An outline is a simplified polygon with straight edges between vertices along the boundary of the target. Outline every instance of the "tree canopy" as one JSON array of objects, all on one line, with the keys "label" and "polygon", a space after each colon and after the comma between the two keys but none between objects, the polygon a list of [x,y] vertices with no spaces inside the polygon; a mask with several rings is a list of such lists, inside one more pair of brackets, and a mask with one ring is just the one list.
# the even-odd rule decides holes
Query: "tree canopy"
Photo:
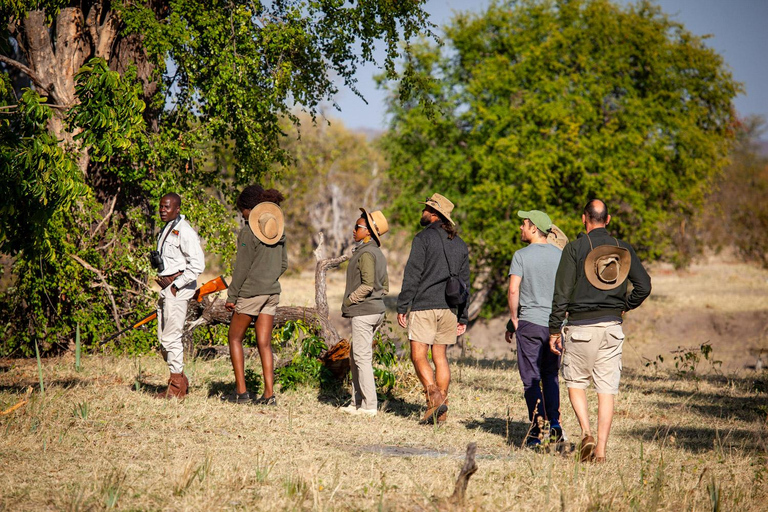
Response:
[{"label": "tree canopy", "polygon": [[[2,353],[20,349],[28,354],[34,340],[45,340],[45,349],[72,340],[75,323],[80,323],[87,339],[95,341],[120,326],[121,317],[151,308],[147,285],[150,273],[145,254],[154,242],[152,234],[157,200],[171,190],[184,196],[183,210],[199,228],[209,256],[219,255],[227,265],[233,253],[233,219],[226,207],[239,188],[258,179],[274,163],[287,159],[279,143],[284,117],[297,122],[293,108],[303,108],[314,118],[321,102],[333,101],[337,79],[355,91],[355,71],[362,63],[374,61],[373,47],[380,43],[386,52],[381,65],[389,78],[402,79],[404,92],[410,96],[409,76],[399,77],[394,62],[409,51],[409,40],[430,29],[420,0],[397,1],[289,0],[275,2],[202,0],[19,0],[0,4],[0,53],[0,180],[9,195],[0,209],[0,251],[15,256],[13,285],[0,298],[0,306],[7,313],[0,326],[5,342]],[[231,165],[220,167],[215,155],[233,153]]]},{"label": "tree canopy", "polygon": [[[634,245],[646,260],[677,257],[669,230],[676,230],[699,208],[713,178],[723,167],[734,133],[733,97],[740,91],[720,56],[647,0],[624,8],[608,0],[527,0],[493,3],[485,12],[458,14],[445,29],[444,48],[426,41],[415,47],[408,62],[416,79],[427,85],[433,110],[393,96],[390,102],[391,124],[384,144],[390,159],[390,175],[400,191],[392,208],[395,218],[415,227],[418,214],[411,200],[438,191],[456,203],[455,216],[470,246],[475,288],[502,290],[511,253],[520,248],[517,209],[542,209],[572,238],[579,232],[581,208],[592,197],[604,198],[614,217],[610,230]],[[504,303],[499,293],[497,307]]]}]

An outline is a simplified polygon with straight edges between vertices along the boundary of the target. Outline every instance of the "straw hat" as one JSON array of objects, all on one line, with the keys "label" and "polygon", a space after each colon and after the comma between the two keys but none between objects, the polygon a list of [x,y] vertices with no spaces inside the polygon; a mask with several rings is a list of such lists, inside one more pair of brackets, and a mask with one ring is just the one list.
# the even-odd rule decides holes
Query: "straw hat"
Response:
[{"label": "straw hat", "polygon": [[424,202],[420,202],[420,204],[424,204],[434,209],[444,216],[451,224],[455,225],[455,222],[451,219],[450,214],[454,207],[453,203],[445,197],[437,193],[435,193]]},{"label": "straw hat", "polygon": [[381,211],[376,211],[369,213],[363,208],[359,208],[367,220],[368,225],[372,227],[371,234],[376,241],[378,245],[381,245],[380,237],[389,231],[388,222]]},{"label": "straw hat", "polygon": [[561,250],[563,250],[565,246],[569,241],[568,237],[564,233],[560,228],[553,224],[552,224],[549,232],[547,236],[547,241],[548,243],[557,247]]},{"label": "straw hat", "polygon": [[587,256],[585,260],[585,273],[588,280],[593,286],[601,290],[611,290],[620,286],[627,278],[630,269],[631,261],[631,256],[628,249],[618,246],[618,240],[616,245],[603,245],[593,248]]},{"label": "straw hat", "polygon": [[280,240],[284,232],[284,216],[282,211],[277,204],[270,202],[263,202],[256,205],[251,211],[249,218],[249,226],[253,233],[259,240],[268,245],[274,245]]}]

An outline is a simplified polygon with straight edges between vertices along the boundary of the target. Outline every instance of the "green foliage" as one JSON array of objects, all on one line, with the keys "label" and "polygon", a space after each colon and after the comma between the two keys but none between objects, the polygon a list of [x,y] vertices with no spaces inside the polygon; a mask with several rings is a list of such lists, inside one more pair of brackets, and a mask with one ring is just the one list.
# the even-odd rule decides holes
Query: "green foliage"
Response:
[{"label": "green foliage", "polygon": [[305,322],[299,320],[287,322],[281,329],[273,331],[273,344],[276,343],[281,347],[277,354],[293,354],[290,363],[275,370],[275,380],[281,387],[283,391],[291,390],[302,384],[320,384],[329,379],[329,372],[318,358],[327,347],[323,339]]},{"label": "green foliage", "polygon": [[[75,83],[74,90],[52,90],[58,105],[50,106],[33,91],[15,91],[8,72],[0,73],[0,106],[11,107],[0,110],[0,183],[7,195],[0,209],[0,251],[15,256],[12,286],[0,292],[0,305],[7,314],[0,325],[0,354],[30,355],[37,339],[42,352],[68,346],[74,336],[72,325],[80,324],[84,349],[121,327],[121,318],[132,319],[147,313],[155,297],[147,285],[152,276],[145,254],[153,245],[158,198],[171,190],[183,196],[182,210],[204,239],[207,260],[227,272],[235,251],[235,222],[228,206],[242,185],[252,183],[285,154],[279,145],[284,117],[295,120],[292,110],[298,104],[314,117],[322,102],[333,100],[336,76],[354,90],[354,74],[359,65],[374,61],[372,48],[383,41],[385,74],[396,79],[395,60],[410,50],[400,44],[429,26],[420,0],[402,2],[289,0],[279,2],[176,0],[153,2],[100,2],[77,5],[59,0],[14,0],[0,4],[0,41],[0,55],[56,67],[44,51],[15,38],[43,35],[25,33],[20,23],[31,10],[43,10],[52,47],[60,43],[53,21],[62,7],[99,10],[101,21],[117,13],[119,35],[112,45],[111,60],[91,59],[80,69],[59,69],[63,83]],[[129,353],[145,352],[155,341],[150,329],[129,332],[114,347]],[[84,56],[97,55],[96,42],[86,35],[78,40]],[[235,159],[231,167],[218,165],[217,156],[232,147]],[[403,94],[416,92],[405,76]],[[137,65],[118,75],[130,61]],[[20,66],[10,68],[15,77]]]},{"label": "green foliage", "polygon": [[28,257],[51,259],[57,257],[53,245],[52,227],[60,216],[88,191],[73,155],[66,151],[48,130],[47,126],[53,115],[51,110],[37,93],[27,89],[19,100],[17,113],[0,115],[0,186],[5,192],[4,200],[0,206],[0,251],[14,255],[23,250]]},{"label": "green foliage", "polygon": [[691,348],[685,348],[679,347],[674,353],[674,365],[677,375],[681,377],[690,377],[698,381],[700,377],[697,372],[699,364],[702,360],[708,361],[712,370],[718,372],[723,361],[715,360],[712,353],[713,349],[709,342],[704,342],[699,347]]},{"label": "green foliage", "polygon": [[[105,162],[116,153],[128,150],[135,139],[143,135],[144,123],[142,115],[145,103],[140,99],[141,87],[135,83],[133,73],[129,73],[122,77],[116,72],[109,69],[104,59],[91,59],[75,76],[77,83],[75,88],[79,101],[68,113],[69,120],[75,134],[73,139],[90,147],[90,158],[95,162]],[[144,176],[120,176],[125,181],[133,181]]]},{"label": "green foliage", "polygon": [[395,368],[400,360],[397,354],[397,348],[393,340],[382,335],[381,328],[376,335],[376,344],[373,351],[374,375],[377,393],[383,396],[389,396],[396,383],[396,379]]},{"label": "green foliage", "polygon": [[[414,46],[409,64],[416,78],[429,85],[427,94],[436,112],[395,98],[390,101],[391,129],[384,139],[384,148],[390,156],[390,176],[399,189],[391,209],[392,220],[417,229],[419,212],[412,202],[438,191],[456,203],[455,217],[470,248],[475,286],[502,290],[512,252],[520,248],[517,209],[544,209],[571,239],[579,232],[581,209],[588,199],[598,196],[606,201],[613,216],[611,231],[633,244],[645,260],[680,257],[668,232],[677,229],[699,209],[713,178],[723,166],[734,133],[733,98],[740,90],[719,55],[648,1],[622,8],[608,0],[494,2],[483,14],[458,14],[445,30],[445,48],[425,43]],[[505,305],[501,292],[490,300],[500,310]]]},{"label": "green foliage", "polygon": [[275,161],[284,157],[278,143],[282,133],[280,122],[282,117],[294,118],[291,110],[296,103],[315,115],[322,100],[331,100],[338,91],[334,81],[334,75],[355,91],[355,69],[362,63],[373,61],[373,45],[383,40],[385,51],[384,69],[389,78],[398,77],[394,63],[405,51],[398,46],[402,36],[406,41],[429,27],[420,0],[393,3],[370,0],[348,3],[339,1],[289,0],[279,2],[172,0],[167,2],[167,16],[157,16],[150,6],[135,2],[121,8],[127,32],[141,34],[145,47],[158,68],[164,71],[167,61],[171,66],[164,75],[163,86],[172,103],[177,120],[207,131],[218,142],[237,141],[233,148],[238,165],[235,173],[236,185],[246,184],[257,178]]}]

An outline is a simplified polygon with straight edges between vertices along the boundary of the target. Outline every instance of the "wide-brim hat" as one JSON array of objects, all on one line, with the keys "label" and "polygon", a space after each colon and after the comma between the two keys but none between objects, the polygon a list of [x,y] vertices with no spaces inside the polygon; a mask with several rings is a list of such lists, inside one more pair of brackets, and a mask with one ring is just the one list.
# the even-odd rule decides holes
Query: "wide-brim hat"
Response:
[{"label": "wide-brim hat", "polygon": [[450,214],[454,207],[453,203],[441,194],[435,193],[424,202],[420,202],[420,204],[424,204],[434,209],[442,215],[453,225],[456,223],[451,219]]},{"label": "wide-brim hat", "polygon": [[380,237],[389,231],[388,222],[381,211],[376,211],[369,213],[363,208],[359,208],[365,217],[368,225],[373,229],[369,230],[372,236],[376,241],[378,245],[381,245],[381,241]]},{"label": "wide-brim hat", "polygon": [[630,252],[625,248],[614,245],[602,245],[592,249],[585,259],[585,273],[588,280],[593,286],[601,290],[611,290],[616,288],[623,284],[627,277],[630,270],[631,260]]},{"label": "wide-brim hat", "polygon": [[280,241],[284,233],[284,215],[281,209],[277,204],[270,202],[263,202],[256,205],[251,211],[249,218],[249,226],[253,233],[259,240],[268,245],[273,245]]},{"label": "wide-brim hat", "polygon": [[547,235],[547,241],[548,243],[557,247],[561,250],[563,250],[565,246],[569,241],[568,237],[564,233],[560,228],[553,224],[552,224],[549,232]]}]

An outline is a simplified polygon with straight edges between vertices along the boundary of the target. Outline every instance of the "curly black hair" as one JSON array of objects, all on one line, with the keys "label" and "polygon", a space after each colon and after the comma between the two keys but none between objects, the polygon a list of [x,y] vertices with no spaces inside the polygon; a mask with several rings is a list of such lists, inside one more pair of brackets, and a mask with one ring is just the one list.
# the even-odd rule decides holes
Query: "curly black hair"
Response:
[{"label": "curly black hair", "polygon": [[236,202],[236,205],[239,210],[251,209],[260,203],[266,201],[275,203],[279,205],[284,200],[284,196],[276,189],[271,189],[265,190],[261,185],[251,185],[242,190]]}]

